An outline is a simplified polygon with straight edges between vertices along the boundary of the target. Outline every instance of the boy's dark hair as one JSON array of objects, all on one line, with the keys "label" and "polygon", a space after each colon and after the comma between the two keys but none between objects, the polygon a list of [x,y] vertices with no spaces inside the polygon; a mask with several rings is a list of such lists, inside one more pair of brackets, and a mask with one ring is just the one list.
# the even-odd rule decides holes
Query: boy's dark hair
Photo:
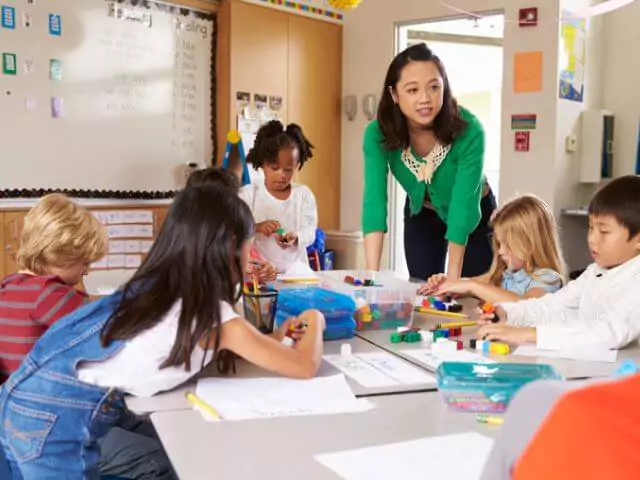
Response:
[{"label": "boy's dark hair", "polygon": [[629,175],[617,178],[608,183],[598,191],[590,202],[588,211],[590,216],[612,215],[620,225],[624,226],[629,232],[629,238],[636,236],[640,231],[640,176]]},{"label": "boy's dark hair", "polygon": [[394,102],[390,89],[395,89],[405,67],[411,62],[430,61],[434,63],[444,81],[443,92],[443,106],[433,122],[433,131],[437,139],[445,145],[450,145],[453,141],[465,128],[467,123],[460,115],[458,104],[452,94],[445,68],[441,60],[423,43],[419,43],[408,48],[398,54],[389,65],[385,80],[377,113],[378,125],[384,139],[383,144],[387,150],[404,149],[410,145],[409,131],[407,121],[398,104]]},{"label": "boy's dark hair", "polygon": [[210,167],[198,170],[197,170],[190,174],[187,180],[186,187],[202,186],[207,185],[213,185],[222,186],[230,189],[237,193],[240,188],[240,182],[236,174],[231,171],[216,167]]},{"label": "boy's dark hair", "polygon": [[219,368],[227,373],[232,364],[226,362],[219,350],[221,335],[220,303],[224,301],[234,306],[239,299],[238,285],[243,275],[241,260],[243,242],[254,234],[254,221],[249,207],[236,195],[230,195],[228,189],[213,185],[186,188],[177,194],[155,242],[141,266],[123,288],[121,303],[101,332],[101,341],[104,346],[115,340],[131,339],[158,324],[177,301],[182,301],[176,338],[168,358],[159,367],[184,366],[187,371],[191,370],[190,357],[199,341],[215,335],[214,349]]},{"label": "boy's dark hair", "polygon": [[298,170],[302,169],[303,165],[313,156],[312,150],[314,147],[311,143],[304,135],[301,127],[294,123],[290,124],[285,128],[283,124],[277,120],[272,120],[261,127],[258,131],[253,147],[247,156],[247,162],[251,163],[256,170],[266,164],[276,162],[280,151],[285,148],[298,148],[299,152],[299,159]]}]

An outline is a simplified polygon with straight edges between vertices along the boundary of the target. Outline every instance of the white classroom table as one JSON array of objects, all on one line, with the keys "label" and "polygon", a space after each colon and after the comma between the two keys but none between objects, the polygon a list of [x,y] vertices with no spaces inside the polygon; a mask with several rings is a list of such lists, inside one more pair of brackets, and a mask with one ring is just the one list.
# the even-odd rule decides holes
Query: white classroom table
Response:
[{"label": "white classroom table", "polygon": [[[367,399],[378,407],[367,412],[348,414],[275,418],[261,420],[206,422],[198,411],[190,410],[153,413],[150,418],[180,480],[200,480],[209,478],[238,480],[275,479],[335,480],[341,478],[313,459],[314,455],[417,439],[427,437],[474,431],[493,437],[497,434],[497,428],[476,423],[475,414],[465,414],[448,411],[436,392],[371,397]],[[411,462],[421,462],[420,458],[406,458]],[[428,478],[428,465],[424,464],[426,478]]]},{"label": "white classroom table", "polygon": [[[488,354],[487,357],[499,362],[548,364],[554,366],[565,379],[569,380],[605,377],[610,376],[625,359],[640,359],[640,347],[637,343],[618,352],[618,362],[612,363],[563,359],[556,359],[544,357],[532,357],[512,355],[502,355]],[[415,358],[402,353],[401,350],[427,348],[426,344],[416,343],[399,343],[395,344],[390,342],[390,334],[395,330],[372,330],[370,331],[357,331],[356,335],[372,344],[397,355],[404,359],[422,367],[429,371],[434,371],[431,367]],[[427,314],[415,314],[413,321],[413,325],[427,331],[438,323],[461,321],[459,319]],[[469,340],[475,337],[478,327],[464,327],[463,336],[455,338],[463,341],[464,348],[470,351]]]},{"label": "white classroom table", "polygon": [[[127,407],[136,414],[146,414],[159,411],[190,409],[192,405],[185,399],[185,392],[195,390],[196,381],[192,380],[174,390],[151,397],[126,397]],[[409,385],[403,384],[381,387],[365,387],[347,376],[347,380],[354,394],[358,397],[362,396],[381,395],[399,393],[433,391],[438,388],[434,378],[432,382]],[[384,350],[358,337],[351,338],[353,339],[324,342],[324,354],[339,354],[342,343],[347,343],[351,345],[352,353],[379,352]],[[236,378],[267,377],[276,375],[240,359],[236,363]],[[318,376],[328,376],[341,372],[323,359]],[[208,377],[217,376],[216,367],[212,364],[204,370],[198,377]],[[412,367],[422,369],[418,366],[411,364]]]}]

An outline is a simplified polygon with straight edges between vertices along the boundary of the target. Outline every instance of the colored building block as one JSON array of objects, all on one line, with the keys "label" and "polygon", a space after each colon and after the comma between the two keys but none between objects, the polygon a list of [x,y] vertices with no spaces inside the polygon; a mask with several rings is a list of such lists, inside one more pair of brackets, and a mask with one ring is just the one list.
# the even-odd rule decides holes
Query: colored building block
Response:
[{"label": "colored building block", "polygon": [[454,313],[458,313],[462,312],[463,308],[464,307],[460,304],[456,302],[454,303],[448,303],[447,306],[447,311]]},{"label": "colored building block", "polygon": [[390,342],[394,344],[402,342],[404,334],[403,333],[393,332],[390,336]]},{"label": "colored building block", "polygon": [[510,352],[510,348],[508,344],[503,343],[491,342],[489,349],[490,353],[504,355],[508,354]]},{"label": "colored building block", "polygon": [[462,328],[460,327],[456,327],[454,328],[449,328],[449,337],[461,336],[462,334]]},{"label": "colored building block", "polygon": [[412,331],[405,334],[404,341],[408,343],[413,343],[420,342],[422,341],[422,337],[420,333],[418,332]]},{"label": "colored building block", "polygon": [[436,300],[433,304],[432,306],[437,310],[442,311],[446,311],[447,309],[447,307],[444,302],[443,302]]}]

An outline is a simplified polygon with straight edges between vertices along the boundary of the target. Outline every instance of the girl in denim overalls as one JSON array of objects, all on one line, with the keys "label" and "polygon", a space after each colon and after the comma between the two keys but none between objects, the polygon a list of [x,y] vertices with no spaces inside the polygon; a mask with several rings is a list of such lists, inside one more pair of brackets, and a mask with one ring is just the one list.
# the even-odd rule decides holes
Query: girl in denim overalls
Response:
[{"label": "girl in denim overalls", "polygon": [[[177,195],[155,243],[139,270],[119,292],[87,305],[55,323],[41,338],[19,368],[0,389],[0,439],[15,479],[99,479],[98,467],[99,449],[96,441],[106,433],[126,411],[123,398],[125,394],[150,395],[178,386],[215,359],[223,372],[228,372],[231,365],[225,351],[233,352],[250,362],[282,375],[301,378],[314,376],[321,361],[324,319],[317,311],[309,311],[285,323],[271,336],[264,336],[231,309],[238,300],[238,284],[247,265],[252,240],[254,224],[250,209],[230,189],[220,186],[188,187]],[[308,326],[292,349],[279,342],[292,322],[304,321]]]}]

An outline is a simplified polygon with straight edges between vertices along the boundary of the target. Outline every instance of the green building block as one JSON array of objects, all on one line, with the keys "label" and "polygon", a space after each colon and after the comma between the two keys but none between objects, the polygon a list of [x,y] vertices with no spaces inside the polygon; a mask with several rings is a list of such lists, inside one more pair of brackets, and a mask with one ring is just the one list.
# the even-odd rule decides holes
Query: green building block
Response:
[{"label": "green building block", "polygon": [[403,334],[397,332],[393,332],[390,336],[390,342],[393,343],[401,343],[403,339]]},{"label": "green building block", "polygon": [[414,331],[407,333],[405,336],[404,341],[408,343],[413,343],[420,342],[422,341],[422,337],[420,333],[421,332],[412,332]]}]

